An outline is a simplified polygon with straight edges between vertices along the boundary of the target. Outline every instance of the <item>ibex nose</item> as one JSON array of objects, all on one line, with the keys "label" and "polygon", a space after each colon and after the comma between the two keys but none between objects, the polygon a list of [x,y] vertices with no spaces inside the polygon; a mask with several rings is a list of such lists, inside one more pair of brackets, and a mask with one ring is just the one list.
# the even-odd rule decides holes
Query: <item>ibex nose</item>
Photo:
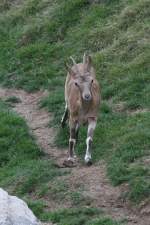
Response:
[{"label": "ibex nose", "polygon": [[91,95],[89,94],[87,94],[84,96],[85,100],[90,100],[91,99]]}]

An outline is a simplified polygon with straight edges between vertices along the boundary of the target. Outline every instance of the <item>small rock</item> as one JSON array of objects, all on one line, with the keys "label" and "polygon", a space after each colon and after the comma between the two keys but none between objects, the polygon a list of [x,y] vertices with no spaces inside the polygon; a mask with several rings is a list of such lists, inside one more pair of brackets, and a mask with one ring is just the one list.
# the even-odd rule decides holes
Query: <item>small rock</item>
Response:
[{"label": "small rock", "polygon": [[146,207],[141,210],[141,214],[144,215],[150,215],[150,206],[148,206]]}]

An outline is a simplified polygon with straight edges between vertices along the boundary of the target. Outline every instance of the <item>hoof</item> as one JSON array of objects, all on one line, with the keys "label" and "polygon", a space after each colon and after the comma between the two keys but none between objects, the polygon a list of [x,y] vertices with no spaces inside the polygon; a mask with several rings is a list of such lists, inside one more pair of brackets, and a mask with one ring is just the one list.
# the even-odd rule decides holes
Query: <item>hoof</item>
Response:
[{"label": "hoof", "polygon": [[61,127],[64,128],[66,124],[67,123],[61,122]]},{"label": "hoof", "polygon": [[87,161],[84,163],[88,166],[91,166],[92,165],[92,161],[90,160],[88,161]]},{"label": "hoof", "polygon": [[87,156],[87,154],[84,159],[85,160],[85,164],[88,166],[91,166],[92,165],[92,161],[91,156]]},{"label": "hoof", "polygon": [[76,167],[77,166],[75,162],[71,160],[64,160],[63,165],[63,166],[71,168],[72,167]]}]

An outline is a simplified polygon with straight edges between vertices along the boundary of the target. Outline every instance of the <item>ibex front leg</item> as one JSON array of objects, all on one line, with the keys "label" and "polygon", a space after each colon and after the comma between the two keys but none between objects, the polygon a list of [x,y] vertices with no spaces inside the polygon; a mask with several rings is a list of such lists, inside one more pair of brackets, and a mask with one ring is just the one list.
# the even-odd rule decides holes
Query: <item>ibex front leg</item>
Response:
[{"label": "ibex front leg", "polygon": [[75,122],[70,122],[70,134],[69,145],[69,149],[68,160],[74,162],[75,158],[75,154],[74,150],[76,142],[76,131],[77,123]]},{"label": "ibex front leg", "polygon": [[94,119],[89,119],[88,122],[88,129],[86,143],[87,147],[85,157],[85,162],[87,165],[91,165],[92,163],[91,151],[93,139],[93,136],[96,125],[96,120]]},{"label": "ibex front leg", "polygon": [[77,133],[78,127],[78,123],[70,121],[72,120],[70,119],[69,123],[70,131],[69,146],[68,155],[68,159],[66,160],[64,160],[63,165],[67,167],[72,167],[76,166],[75,159],[76,158],[74,150],[75,146]]}]

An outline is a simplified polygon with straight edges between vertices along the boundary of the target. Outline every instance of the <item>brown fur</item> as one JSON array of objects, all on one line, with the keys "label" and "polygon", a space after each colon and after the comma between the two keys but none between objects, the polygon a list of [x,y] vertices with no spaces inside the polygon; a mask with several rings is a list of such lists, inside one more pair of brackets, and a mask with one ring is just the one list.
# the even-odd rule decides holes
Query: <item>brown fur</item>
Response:
[{"label": "brown fur", "polygon": [[100,92],[99,85],[96,79],[94,68],[91,65],[91,57],[84,54],[83,63],[76,64],[74,59],[71,58],[73,62],[74,66],[73,67],[67,66],[68,73],[66,78],[65,89],[65,96],[66,106],[64,114],[61,121],[62,127],[64,126],[69,114],[69,118],[70,136],[69,143],[68,160],[63,163],[67,165],[74,162],[74,158],[75,154],[74,149],[76,141],[78,137],[78,129],[81,124],[88,124],[88,127],[86,143],[87,147],[85,157],[85,161],[87,165],[91,165],[92,161],[91,160],[91,148],[93,137],[94,130],[96,126],[98,111],[100,103]]},{"label": "brown fur", "polygon": [[[91,89],[92,97],[91,101],[87,102],[85,102],[83,101],[79,90],[78,87],[75,86],[73,77],[71,76],[69,72],[68,72],[65,85],[65,98],[68,108],[70,116],[69,120],[70,122],[71,123],[77,121],[80,123],[84,123],[88,122],[88,118],[92,118],[96,120],[97,118],[98,110],[100,102],[100,90],[98,82],[95,77],[95,72],[93,67],[91,67],[91,75],[93,79],[93,81]],[[83,72],[84,65],[81,63],[79,64],[77,64],[80,73],[82,74]],[[74,70],[76,70],[75,69],[74,65],[71,69]]]}]

